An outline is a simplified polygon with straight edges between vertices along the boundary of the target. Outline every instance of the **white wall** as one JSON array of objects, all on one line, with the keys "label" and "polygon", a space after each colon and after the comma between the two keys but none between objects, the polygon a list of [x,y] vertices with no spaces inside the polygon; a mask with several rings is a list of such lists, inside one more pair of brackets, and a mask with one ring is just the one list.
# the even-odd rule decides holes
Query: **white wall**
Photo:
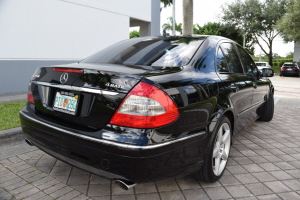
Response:
[{"label": "white wall", "polygon": [[298,44],[295,43],[294,50],[294,54],[293,61],[300,62],[300,43]]},{"label": "white wall", "polygon": [[[82,5],[86,5],[92,7],[100,9],[114,13],[116,13],[130,17],[149,22],[151,21],[151,0],[87,0],[89,1],[83,0],[63,0],[65,1],[74,3]],[[160,3],[160,1],[158,0],[157,1]]]},{"label": "white wall", "polygon": [[[106,3],[106,7],[119,5],[118,9],[122,11],[122,5],[126,9],[128,13],[133,12],[137,16],[141,14],[138,10],[134,11],[130,10],[131,6],[123,0],[115,0],[113,4],[111,0],[91,0],[87,1],[77,0],[70,1],[54,0],[0,0],[0,59],[82,59],[99,50],[111,44],[129,38],[129,17],[121,13],[121,14],[111,10],[99,9],[90,5],[90,3]],[[145,14],[147,17],[151,12],[150,7]],[[144,5],[148,5],[150,1],[143,0]],[[90,2],[85,5],[79,4],[79,1],[84,2]],[[140,4],[141,0],[129,0]]]}]

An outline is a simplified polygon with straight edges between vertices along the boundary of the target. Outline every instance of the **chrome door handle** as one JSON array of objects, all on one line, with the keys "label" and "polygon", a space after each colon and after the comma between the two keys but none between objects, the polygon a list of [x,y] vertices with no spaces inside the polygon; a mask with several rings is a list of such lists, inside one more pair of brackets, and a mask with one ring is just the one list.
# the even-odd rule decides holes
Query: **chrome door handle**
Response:
[{"label": "chrome door handle", "polygon": [[237,85],[236,87],[236,85],[232,83],[230,86],[230,88],[236,92],[238,92],[239,89]]}]

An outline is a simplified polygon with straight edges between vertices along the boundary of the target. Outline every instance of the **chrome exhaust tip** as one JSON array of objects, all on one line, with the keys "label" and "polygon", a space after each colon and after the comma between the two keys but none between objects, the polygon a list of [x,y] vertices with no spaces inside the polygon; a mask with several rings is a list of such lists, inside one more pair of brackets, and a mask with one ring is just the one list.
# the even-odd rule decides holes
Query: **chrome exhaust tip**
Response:
[{"label": "chrome exhaust tip", "polygon": [[34,146],[34,145],[30,140],[26,139],[25,138],[26,143],[30,145],[30,146]]},{"label": "chrome exhaust tip", "polygon": [[136,186],[136,183],[130,182],[132,181],[122,180],[115,180],[115,183],[120,187],[125,190],[128,190]]}]

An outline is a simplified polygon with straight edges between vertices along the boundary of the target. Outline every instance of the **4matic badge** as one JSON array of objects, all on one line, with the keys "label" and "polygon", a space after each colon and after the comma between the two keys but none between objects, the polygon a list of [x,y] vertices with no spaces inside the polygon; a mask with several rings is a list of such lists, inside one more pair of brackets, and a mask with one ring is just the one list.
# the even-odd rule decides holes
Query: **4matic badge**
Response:
[{"label": "4matic badge", "polygon": [[125,87],[124,86],[111,83],[106,83],[105,86],[109,87],[118,88],[125,89]]}]

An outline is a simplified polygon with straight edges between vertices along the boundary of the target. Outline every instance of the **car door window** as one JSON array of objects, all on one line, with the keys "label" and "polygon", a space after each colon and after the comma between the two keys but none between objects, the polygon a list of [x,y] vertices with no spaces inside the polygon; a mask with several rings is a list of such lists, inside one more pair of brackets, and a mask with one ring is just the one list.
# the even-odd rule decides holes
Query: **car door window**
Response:
[{"label": "car door window", "polygon": [[221,49],[222,48],[219,48],[217,54],[217,66],[218,72],[229,73],[229,71],[225,57]]},{"label": "car door window", "polygon": [[256,68],[255,64],[252,59],[249,55],[242,47],[238,46],[237,47],[240,54],[241,60],[247,75],[251,75],[256,76],[258,72],[257,71],[257,66]]},{"label": "car door window", "polygon": [[227,63],[227,64],[229,68],[230,73],[244,73],[239,57],[233,44],[229,43],[223,43],[220,45],[226,59]]}]

